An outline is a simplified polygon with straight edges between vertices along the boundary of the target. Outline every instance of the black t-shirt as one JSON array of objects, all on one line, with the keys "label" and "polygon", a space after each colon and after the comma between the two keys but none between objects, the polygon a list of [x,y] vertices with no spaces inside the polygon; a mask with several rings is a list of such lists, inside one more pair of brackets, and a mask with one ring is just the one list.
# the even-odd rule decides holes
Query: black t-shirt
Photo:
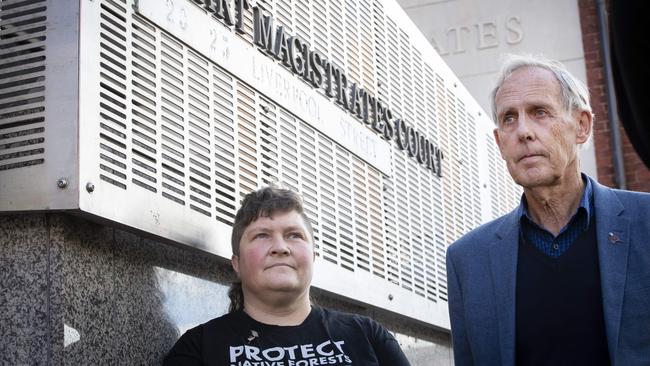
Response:
[{"label": "black t-shirt", "polygon": [[242,311],[233,312],[212,320],[187,331],[176,343],[164,361],[164,365],[267,366],[404,366],[410,365],[394,337],[381,325],[369,318],[312,306],[311,312],[302,324],[295,326],[276,326],[259,323]]}]

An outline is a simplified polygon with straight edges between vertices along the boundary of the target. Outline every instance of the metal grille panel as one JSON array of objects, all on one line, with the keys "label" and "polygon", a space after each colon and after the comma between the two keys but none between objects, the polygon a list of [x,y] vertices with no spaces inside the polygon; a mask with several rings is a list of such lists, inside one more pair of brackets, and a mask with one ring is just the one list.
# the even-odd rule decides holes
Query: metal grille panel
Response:
[{"label": "metal grille panel", "polygon": [[0,6],[0,171],[31,166],[44,163],[45,119],[45,78],[46,10],[45,1],[1,1]]},{"label": "metal grille panel", "polygon": [[[446,221],[440,202],[440,179],[410,162],[406,152],[393,149],[393,177],[386,176],[327,137],[226,70],[220,70],[218,77],[208,71],[220,69],[161,30],[151,30],[134,38],[143,39],[140,49],[155,46],[147,52],[152,60],[161,59],[156,71],[162,86],[149,93],[152,105],[161,105],[161,130],[149,137],[160,141],[162,151],[148,160],[162,160],[162,174],[151,176],[151,181],[162,181],[162,195],[180,205],[193,204],[197,213],[218,217],[230,224],[241,196],[263,184],[278,183],[302,193],[316,232],[318,255],[345,270],[369,272],[431,301],[445,300],[444,251],[446,243],[426,229],[433,223]],[[388,58],[389,66],[380,58],[377,69],[390,70],[386,84],[379,87],[389,92],[391,107],[433,139],[437,137],[436,127],[426,122],[425,90],[429,90],[430,116],[435,113],[432,70],[414,50],[406,33],[381,11],[380,2],[374,4],[375,14],[369,11],[370,3],[333,1],[316,3],[283,1],[263,4],[287,32],[293,32],[324,49],[328,57],[344,66],[351,82],[362,82],[371,90],[376,87],[374,54]],[[478,224],[478,217],[452,215],[465,209],[461,197],[461,172],[450,169],[449,177],[454,183],[454,200],[447,221],[456,223],[446,238],[459,236],[465,227]],[[306,9],[313,6],[322,11],[329,8],[329,16],[319,20],[330,24],[327,36],[311,31],[312,19]],[[213,175],[231,178],[229,184],[218,185],[224,190],[235,185],[212,206],[211,182],[200,178]],[[186,145],[213,146],[222,153],[221,162],[211,164],[209,148],[200,153]],[[452,104],[449,126],[460,123],[457,113],[465,112]],[[439,94],[446,97],[441,103],[456,103],[456,97],[444,86]],[[454,135],[447,149],[460,149],[460,137]],[[183,128],[194,129],[194,143]],[[206,107],[216,104],[220,107],[217,113]],[[146,23],[135,14],[133,23]],[[423,72],[424,66],[429,68],[428,80]],[[219,91],[214,90],[216,85],[225,81]],[[137,32],[144,32],[146,26],[139,26]],[[383,30],[389,27],[387,41]],[[469,195],[466,205],[474,203]],[[224,203],[227,209],[217,209]]]},{"label": "metal grille panel", "polygon": [[[74,123],[80,140],[66,149],[75,153],[76,162],[67,169],[75,209],[226,257],[229,253],[228,234],[243,195],[265,184],[279,184],[301,192],[314,227],[318,264],[326,273],[319,280],[323,288],[447,328],[445,257],[447,245],[472,228],[516,205],[518,192],[507,175],[480,110],[394,2],[387,0],[261,0],[256,2],[286,33],[300,37],[345,73],[349,83],[357,83],[391,109],[394,118],[401,118],[443,149],[442,178],[417,163],[416,159],[390,142],[384,142],[330,99],[322,88],[313,88],[253,45],[253,20],[250,10],[245,13],[242,33],[238,33],[223,20],[203,13],[209,29],[201,29],[204,40],[193,40],[173,32],[161,20],[138,13],[139,3],[155,4],[150,0],[101,0],[77,4],[80,15],[78,100],[70,101],[80,113]],[[46,120],[45,79],[45,53],[48,10],[45,1],[6,1],[0,3],[0,176],[6,182],[4,171],[20,171],[34,164],[47,167],[46,132],[58,128],[60,121]],[[377,140],[386,153],[380,163],[351,143],[334,138],[332,130],[352,124]],[[204,11],[194,1],[171,0],[155,5],[175,27],[188,27],[187,11]],[[253,50],[263,64],[253,71],[240,69],[235,60],[244,50]],[[300,101],[313,101],[313,115],[296,107]],[[46,209],[53,206],[43,203],[30,209]],[[267,73],[255,80],[255,73]]]}]

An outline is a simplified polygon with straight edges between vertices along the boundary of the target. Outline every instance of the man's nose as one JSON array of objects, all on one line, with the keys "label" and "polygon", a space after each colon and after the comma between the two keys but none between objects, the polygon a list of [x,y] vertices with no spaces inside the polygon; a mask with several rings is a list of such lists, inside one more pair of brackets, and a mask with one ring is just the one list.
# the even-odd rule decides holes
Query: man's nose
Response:
[{"label": "man's nose", "polygon": [[533,123],[528,117],[525,113],[521,113],[518,118],[517,125],[517,135],[521,141],[530,141],[534,140],[535,134],[534,136],[534,131],[531,124]]}]

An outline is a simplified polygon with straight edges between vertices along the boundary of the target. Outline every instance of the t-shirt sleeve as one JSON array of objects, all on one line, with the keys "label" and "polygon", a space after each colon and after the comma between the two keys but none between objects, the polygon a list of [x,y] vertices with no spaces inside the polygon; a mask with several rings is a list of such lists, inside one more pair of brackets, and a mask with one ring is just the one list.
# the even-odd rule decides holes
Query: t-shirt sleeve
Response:
[{"label": "t-shirt sleeve", "polygon": [[172,348],[163,361],[163,366],[198,366],[202,365],[201,350],[201,345],[202,327],[200,326],[189,330],[182,335]]},{"label": "t-shirt sleeve", "polygon": [[397,340],[380,324],[373,320],[369,320],[372,334],[371,341],[380,366],[410,366],[410,363],[403,352]]}]

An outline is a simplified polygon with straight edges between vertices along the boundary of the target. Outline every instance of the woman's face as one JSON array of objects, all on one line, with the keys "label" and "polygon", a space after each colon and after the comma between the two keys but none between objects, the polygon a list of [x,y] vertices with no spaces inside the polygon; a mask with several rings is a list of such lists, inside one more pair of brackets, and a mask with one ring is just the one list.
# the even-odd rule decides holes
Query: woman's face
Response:
[{"label": "woman's face", "polygon": [[251,296],[262,302],[266,299],[273,299],[280,295],[295,296],[296,299],[309,288],[313,272],[314,250],[313,242],[302,216],[294,210],[286,212],[277,212],[271,217],[260,217],[245,229],[239,245],[239,255],[232,255],[232,266],[241,280],[246,300],[252,300]]}]

